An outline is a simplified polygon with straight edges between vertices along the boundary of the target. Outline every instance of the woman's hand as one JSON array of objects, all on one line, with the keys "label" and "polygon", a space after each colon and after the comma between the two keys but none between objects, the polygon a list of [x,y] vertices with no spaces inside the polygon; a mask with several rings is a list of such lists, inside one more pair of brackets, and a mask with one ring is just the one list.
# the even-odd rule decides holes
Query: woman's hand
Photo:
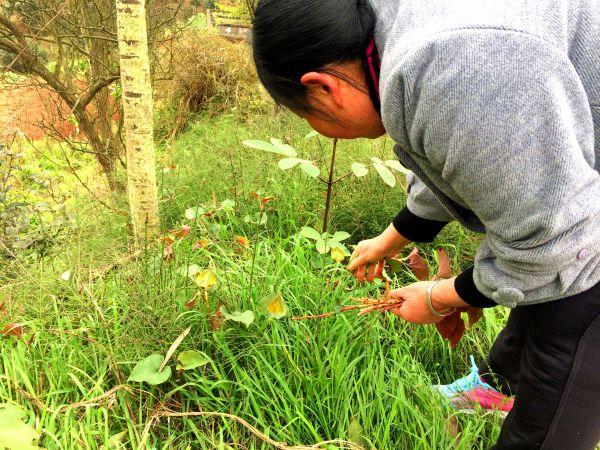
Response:
[{"label": "woman's hand", "polygon": [[[427,304],[427,291],[433,282],[430,281],[426,282],[418,282],[390,292],[388,298],[403,301],[402,306],[391,311],[407,321],[418,324],[436,324],[444,321],[445,317],[439,317],[434,314]],[[453,312],[466,312],[469,316],[469,325],[476,323],[482,316],[482,310],[478,308],[473,307],[462,300],[458,295],[454,287],[454,278],[440,281],[431,292],[431,305],[435,311],[441,314],[450,314]]]},{"label": "woman's hand", "polygon": [[394,226],[390,225],[382,234],[372,239],[361,241],[357,246],[351,257],[351,262],[348,269],[354,273],[359,282],[367,281],[372,282],[377,276],[381,278],[386,259],[394,257],[400,252],[402,248],[410,242],[396,231]]}]

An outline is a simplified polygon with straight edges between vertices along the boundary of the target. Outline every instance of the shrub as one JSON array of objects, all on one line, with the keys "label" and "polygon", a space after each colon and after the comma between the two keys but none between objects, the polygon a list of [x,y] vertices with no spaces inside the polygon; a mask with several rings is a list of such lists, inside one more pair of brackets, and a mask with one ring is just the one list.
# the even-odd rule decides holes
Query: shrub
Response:
[{"label": "shrub", "polygon": [[205,111],[217,113],[242,105],[256,105],[260,90],[257,78],[251,58],[250,50],[246,44],[230,42],[217,35],[192,29],[188,29],[173,40],[169,48],[171,63],[168,69],[169,79],[156,84],[158,97],[157,101],[159,114],[156,129],[158,138],[172,137],[186,127],[191,115]]}]

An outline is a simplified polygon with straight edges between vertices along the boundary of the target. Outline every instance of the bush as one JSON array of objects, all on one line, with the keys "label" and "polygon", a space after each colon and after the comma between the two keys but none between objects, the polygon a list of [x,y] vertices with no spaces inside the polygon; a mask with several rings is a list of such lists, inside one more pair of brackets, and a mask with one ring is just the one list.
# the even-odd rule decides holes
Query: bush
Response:
[{"label": "bush", "polygon": [[217,35],[189,29],[174,39],[169,48],[171,63],[168,69],[169,80],[157,83],[158,95],[159,115],[156,128],[158,138],[172,137],[186,127],[191,115],[205,111],[216,113],[242,105],[257,105],[260,89],[248,46],[241,43],[232,43]]}]

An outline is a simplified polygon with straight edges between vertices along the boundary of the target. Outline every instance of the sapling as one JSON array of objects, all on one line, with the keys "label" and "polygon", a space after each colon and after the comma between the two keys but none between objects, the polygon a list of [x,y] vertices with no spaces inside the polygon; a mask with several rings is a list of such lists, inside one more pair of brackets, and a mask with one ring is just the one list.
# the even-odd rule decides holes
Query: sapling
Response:
[{"label": "sapling", "polygon": [[[394,172],[406,175],[410,172],[396,160],[388,160],[384,161],[378,158],[372,157],[370,163],[352,162],[350,171],[343,175],[336,178],[335,174],[338,140],[333,139],[330,163],[327,169],[328,177],[323,178],[321,169],[317,163],[308,159],[300,158],[295,148],[279,139],[271,138],[269,142],[260,140],[247,140],[242,143],[248,147],[283,156],[285,157],[278,161],[278,167],[282,170],[289,170],[297,168],[310,177],[317,180],[326,185],[327,190],[322,225],[322,233],[327,233],[334,187],[343,180],[352,176],[360,178],[369,174],[371,167],[375,170],[384,183],[391,187],[396,187],[397,181]],[[320,136],[314,131],[305,136],[305,141]]]}]

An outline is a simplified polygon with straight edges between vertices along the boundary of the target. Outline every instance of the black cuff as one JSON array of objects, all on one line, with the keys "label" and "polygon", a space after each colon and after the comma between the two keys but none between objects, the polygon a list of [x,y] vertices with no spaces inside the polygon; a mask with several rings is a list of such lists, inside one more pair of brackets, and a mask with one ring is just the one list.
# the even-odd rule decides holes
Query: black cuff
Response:
[{"label": "black cuff", "polygon": [[474,266],[472,266],[458,276],[455,280],[455,288],[461,299],[472,306],[479,308],[488,308],[498,306],[497,303],[487,297],[478,290],[474,282],[473,276]]},{"label": "black cuff", "polygon": [[426,219],[416,216],[406,207],[393,219],[393,224],[396,230],[405,238],[413,242],[432,242],[435,238],[448,222],[444,222]]}]

